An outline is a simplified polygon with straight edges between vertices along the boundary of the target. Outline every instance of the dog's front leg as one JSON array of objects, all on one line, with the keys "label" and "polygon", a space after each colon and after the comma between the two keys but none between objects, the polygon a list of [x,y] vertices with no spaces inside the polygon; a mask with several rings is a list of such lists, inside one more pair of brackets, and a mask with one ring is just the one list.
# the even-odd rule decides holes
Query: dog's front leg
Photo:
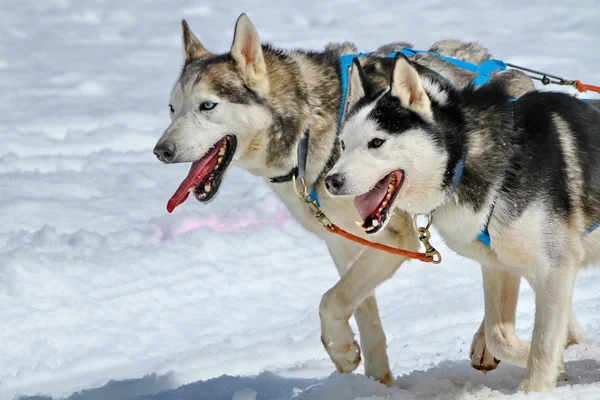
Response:
[{"label": "dog's front leg", "polygon": [[[374,379],[390,387],[393,382],[387,354],[386,337],[381,322],[378,310],[375,292],[373,292],[357,307],[354,313],[359,330],[360,340],[364,361],[365,375]],[[366,248],[342,238],[332,237],[327,240],[328,248],[338,270],[340,277],[344,275],[353,263],[357,260],[359,256]],[[339,362],[334,361],[337,367]]]},{"label": "dog's front leg", "polygon": [[[520,276],[508,267],[501,264],[489,264],[482,267],[484,293],[485,315],[482,325],[485,333],[485,340],[482,345],[496,358],[508,363],[522,367],[526,367],[529,353],[529,343],[521,341],[515,334],[516,308],[518,300],[520,283]],[[474,361],[472,357],[472,366]]]},{"label": "dog's front leg", "polygon": [[323,296],[320,308],[320,314],[322,326],[322,341],[332,360],[340,373],[348,373],[356,369],[361,359],[360,348],[354,339],[354,334],[347,322],[354,311],[360,333],[361,341],[365,355],[365,374],[389,386],[393,383],[386,353],[386,339],[382,327],[373,290],[382,282],[392,276],[404,259],[375,250],[365,248],[351,243],[328,240],[328,244],[331,254],[342,277],[338,283]]}]

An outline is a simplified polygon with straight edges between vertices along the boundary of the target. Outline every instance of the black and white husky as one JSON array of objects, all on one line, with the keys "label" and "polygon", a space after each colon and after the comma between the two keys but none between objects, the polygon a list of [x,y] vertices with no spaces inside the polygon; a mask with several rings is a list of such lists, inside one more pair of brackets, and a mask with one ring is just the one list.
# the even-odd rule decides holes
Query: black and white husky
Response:
[{"label": "black and white husky", "polygon": [[[431,214],[435,226],[451,249],[482,263],[485,301],[485,339],[492,354],[501,360],[527,368],[523,389],[527,391],[551,391],[563,366],[562,349],[567,343],[585,340],[582,330],[570,312],[574,281],[579,267],[597,261],[600,255],[600,209],[600,112],[568,94],[531,91],[514,101],[500,81],[477,88],[471,86],[455,89],[447,82],[424,75],[421,67],[398,54],[393,70],[389,89],[371,93],[364,84],[360,63],[354,63],[352,74],[352,107],[341,131],[344,151],[326,179],[329,192],[336,196],[352,196],[361,219],[360,224],[367,233],[377,233],[385,226],[391,210],[397,207],[411,214]],[[520,275],[527,279],[536,294],[536,314],[531,344],[519,341],[513,333]]]}]

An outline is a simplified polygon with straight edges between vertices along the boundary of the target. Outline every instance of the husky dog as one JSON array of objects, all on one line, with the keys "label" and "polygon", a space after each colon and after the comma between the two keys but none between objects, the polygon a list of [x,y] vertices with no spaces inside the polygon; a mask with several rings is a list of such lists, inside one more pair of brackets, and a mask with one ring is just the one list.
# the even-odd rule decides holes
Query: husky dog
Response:
[{"label": "husky dog", "polygon": [[[551,391],[562,368],[562,347],[570,341],[584,340],[580,326],[571,314],[572,291],[578,267],[600,260],[600,204],[600,111],[567,94],[532,91],[513,101],[502,82],[493,82],[478,88],[471,85],[456,89],[441,79],[432,78],[424,68],[399,54],[396,58],[389,90],[370,91],[364,83],[360,63],[354,62],[352,74],[353,106],[342,128],[340,138],[345,149],[326,179],[326,187],[335,198],[353,198],[365,231],[372,234],[383,230],[395,206],[411,214],[431,214],[435,226],[451,249],[482,263],[485,301],[485,340],[492,354],[501,360],[527,368],[523,387],[525,391]],[[536,295],[535,322],[531,344],[519,341],[513,334],[520,275],[528,280]],[[491,241],[489,246],[477,238],[483,230]]]},{"label": "husky dog", "polygon": [[[323,238],[342,278],[323,298],[320,307],[323,344],[339,372],[352,372],[361,360],[360,350],[347,320],[354,313],[359,329],[366,374],[387,385],[393,384],[385,348],[386,341],[379,317],[374,291],[379,283],[392,276],[405,259],[361,246],[328,232],[318,223],[309,209],[298,200],[289,181],[298,165],[297,148],[304,131],[310,131],[305,179],[309,187],[314,187],[321,201],[321,209],[342,229],[363,237],[368,236],[353,223],[359,217],[351,200],[327,196],[324,182],[325,176],[339,156],[340,148],[337,138],[337,117],[341,96],[339,56],[356,53],[356,48],[350,43],[328,45],[322,52],[280,50],[261,43],[256,30],[246,15],[242,14],[237,21],[231,50],[224,54],[215,54],[206,49],[183,20],[184,67],[171,93],[169,108],[171,123],[157,143],[153,153],[164,163],[191,163],[190,172],[168,203],[170,212],[191,194],[204,204],[214,198],[228,169],[235,165],[263,178],[275,178],[269,184],[299,222],[307,229]],[[360,59],[371,88],[380,89],[387,87],[394,60],[381,56],[410,45],[399,43],[383,47],[373,55]],[[388,219],[379,241],[394,247],[416,250],[418,245],[408,214],[399,211]],[[414,57],[433,76],[436,71],[455,85],[466,85],[474,76],[433,55],[420,54]],[[450,57],[457,55],[466,61],[479,64],[491,55],[478,44],[451,41],[438,42],[431,50]],[[507,72],[494,75],[493,80],[505,81],[514,97],[533,89],[531,81],[522,74]],[[476,336],[476,367],[493,370],[496,363],[486,350],[484,337],[481,333]]]}]

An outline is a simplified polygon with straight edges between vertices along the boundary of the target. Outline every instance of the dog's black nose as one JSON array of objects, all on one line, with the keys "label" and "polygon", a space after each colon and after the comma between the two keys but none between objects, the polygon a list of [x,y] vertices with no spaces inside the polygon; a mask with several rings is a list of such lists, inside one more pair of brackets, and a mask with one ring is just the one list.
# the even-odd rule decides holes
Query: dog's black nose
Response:
[{"label": "dog's black nose", "polygon": [[173,161],[175,154],[175,145],[168,143],[159,144],[155,147],[153,152],[160,161],[166,163]]},{"label": "dog's black nose", "polygon": [[343,174],[335,173],[337,174],[329,175],[326,179],[325,184],[328,191],[332,194],[338,194],[339,191],[342,187],[344,185],[345,179]]}]

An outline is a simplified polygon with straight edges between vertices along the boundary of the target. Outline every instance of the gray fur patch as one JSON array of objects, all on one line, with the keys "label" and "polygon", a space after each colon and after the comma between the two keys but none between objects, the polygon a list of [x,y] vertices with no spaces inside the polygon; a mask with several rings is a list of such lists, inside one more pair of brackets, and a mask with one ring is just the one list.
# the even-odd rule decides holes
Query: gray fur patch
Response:
[{"label": "gray fur patch", "polygon": [[324,51],[333,53],[339,56],[350,54],[354,54],[358,53],[358,49],[354,43],[347,41],[340,43],[329,43],[325,46]]},{"label": "gray fur patch", "polygon": [[451,40],[444,40],[436,42],[430,47],[429,51],[435,52],[446,56],[463,60],[475,64],[479,64],[484,61],[491,59],[491,52],[486,48],[476,42],[464,42],[457,40],[449,39]]},{"label": "gray fur patch", "polygon": [[373,55],[376,56],[384,57],[394,52],[399,51],[405,48],[413,48],[412,44],[408,42],[404,42],[400,41],[401,42],[395,42],[383,45],[376,49]]}]

